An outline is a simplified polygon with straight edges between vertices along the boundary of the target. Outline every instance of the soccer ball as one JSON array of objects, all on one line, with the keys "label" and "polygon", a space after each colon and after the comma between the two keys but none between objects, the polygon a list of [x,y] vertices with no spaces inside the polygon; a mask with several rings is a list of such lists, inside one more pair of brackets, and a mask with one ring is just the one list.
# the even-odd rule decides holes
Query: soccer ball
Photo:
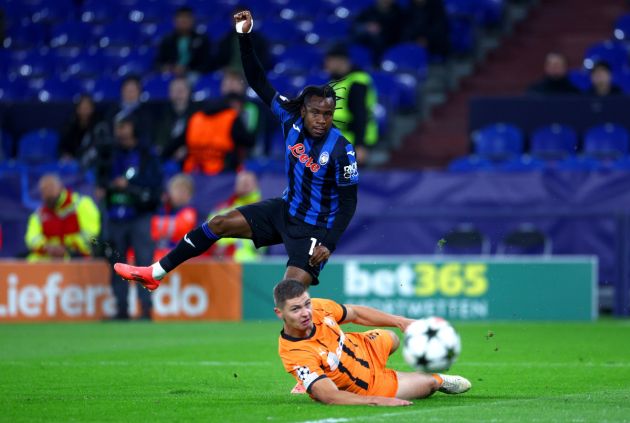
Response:
[{"label": "soccer ball", "polygon": [[411,366],[420,371],[427,372],[436,372],[445,371],[449,369],[459,356],[461,349],[461,344],[460,337],[448,321],[439,317],[430,317],[418,320],[409,325],[405,332],[403,351],[403,356],[406,362]]}]

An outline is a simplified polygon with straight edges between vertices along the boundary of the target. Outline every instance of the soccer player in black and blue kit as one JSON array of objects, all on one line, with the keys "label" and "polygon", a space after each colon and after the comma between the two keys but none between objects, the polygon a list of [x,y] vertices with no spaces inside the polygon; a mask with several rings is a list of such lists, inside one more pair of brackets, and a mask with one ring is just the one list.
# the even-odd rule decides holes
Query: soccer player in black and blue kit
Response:
[{"label": "soccer player in black and blue kit", "polygon": [[355,152],[352,146],[332,124],[337,98],[331,85],[307,86],[297,98],[289,100],[279,94],[269,83],[255,53],[249,34],[253,28],[253,19],[250,11],[242,11],[234,16],[239,39],[242,62],[248,83],[281,122],[285,142],[286,170],[289,183],[281,198],[275,198],[238,208],[213,218],[186,234],[176,247],[159,261],[148,267],[137,267],[117,262],[113,268],[124,279],[137,281],[150,290],[156,289],[165,275],[183,262],[204,252],[223,237],[252,239],[257,247],[284,243],[289,258],[284,278],[298,280],[306,286],[317,285],[320,272],[352,218],[356,209],[358,174]]}]

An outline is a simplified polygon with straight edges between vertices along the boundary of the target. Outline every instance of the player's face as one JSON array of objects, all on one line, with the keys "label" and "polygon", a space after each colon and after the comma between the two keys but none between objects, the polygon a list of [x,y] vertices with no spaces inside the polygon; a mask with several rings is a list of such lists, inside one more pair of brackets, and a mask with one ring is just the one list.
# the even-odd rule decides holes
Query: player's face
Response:
[{"label": "player's face", "polygon": [[281,311],[281,316],[285,324],[285,328],[293,332],[308,332],[312,327],[312,312],[311,299],[308,293],[306,292],[298,297],[286,301],[284,306]]},{"label": "player's face", "polygon": [[315,139],[321,139],[325,137],[332,126],[335,106],[333,99],[329,97],[311,96],[305,103],[300,112],[304,122],[304,126],[311,137]]}]

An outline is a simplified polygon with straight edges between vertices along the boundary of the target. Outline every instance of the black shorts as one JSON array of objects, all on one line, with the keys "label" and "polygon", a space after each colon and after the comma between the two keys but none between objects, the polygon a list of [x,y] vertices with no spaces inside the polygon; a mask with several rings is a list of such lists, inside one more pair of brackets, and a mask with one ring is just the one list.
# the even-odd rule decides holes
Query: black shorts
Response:
[{"label": "black shorts", "polygon": [[308,224],[290,215],[288,209],[288,204],[281,198],[273,198],[249,205],[236,208],[245,218],[249,224],[253,233],[252,240],[257,248],[283,243],[289,258],[286,266],[295,266],[308,272],[313,278],[312,285],[320,284],[318,277],[326,262],[314,267],[309,265],[310,256],[314,247],[322,242],[327,233],[327,229]]}]

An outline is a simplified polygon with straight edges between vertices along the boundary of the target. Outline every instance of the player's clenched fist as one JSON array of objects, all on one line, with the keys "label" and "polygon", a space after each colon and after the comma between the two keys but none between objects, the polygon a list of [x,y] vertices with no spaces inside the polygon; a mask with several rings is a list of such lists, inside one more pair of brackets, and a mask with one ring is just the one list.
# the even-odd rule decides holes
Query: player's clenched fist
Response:
[{"label": "player's clenched fist", "polygon": [[248,33],[252,31],[253,25],[253,18],[251,13],[248,9],[243,11],[239,12],[234,15],[235,26],[238,33]]}]

